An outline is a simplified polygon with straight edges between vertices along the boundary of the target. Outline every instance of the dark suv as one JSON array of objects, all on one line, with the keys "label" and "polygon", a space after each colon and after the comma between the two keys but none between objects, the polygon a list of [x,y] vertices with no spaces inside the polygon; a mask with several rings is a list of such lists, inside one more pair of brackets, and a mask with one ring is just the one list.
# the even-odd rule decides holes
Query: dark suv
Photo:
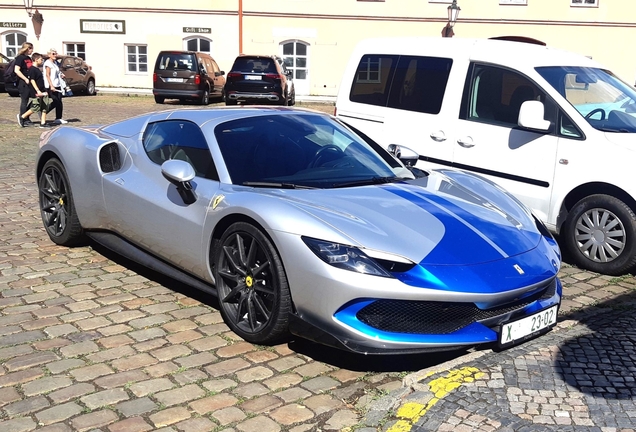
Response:
[{"label": "dark suv", "polygon": [[215,61],[209,54],[190,51],[161,51],[158,56],[155,65],[153,77],[153,93],[156,103],[162,104],[166,99],[193,100],[205,105],[209,104],[210,98],[222,99],[225,80],[225,72],[221,70]]},{"label": "dark suv", "polygon": [[241,55],[236,58],[231,70],[228,74],[224,92],[226,105],[235,105],[239,102],[248,103],[257,103],[272,102],[279,105],[295,105],[295,90],[293,84],[291,72],[287,71],[282,61],[275,56],[247,55]]}]

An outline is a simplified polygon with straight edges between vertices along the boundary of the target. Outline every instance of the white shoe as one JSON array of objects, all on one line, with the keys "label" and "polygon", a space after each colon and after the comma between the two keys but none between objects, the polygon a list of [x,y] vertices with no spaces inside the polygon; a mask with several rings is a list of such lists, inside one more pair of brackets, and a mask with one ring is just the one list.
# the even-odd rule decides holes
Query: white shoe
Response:
[{"label": "white shoe", "polygon": [[53,121],[55,122],[53,123],[58,124],[66,124],[69,122],[63,119],[57,119]]}]

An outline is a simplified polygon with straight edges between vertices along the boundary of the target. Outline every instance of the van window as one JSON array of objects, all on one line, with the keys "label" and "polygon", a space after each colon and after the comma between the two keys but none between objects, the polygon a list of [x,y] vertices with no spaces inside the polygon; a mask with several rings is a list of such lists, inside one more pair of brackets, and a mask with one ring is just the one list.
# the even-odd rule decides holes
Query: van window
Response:
[{"label": "van window", "polygon": [[453,60],[444,58],[412,56],[400,56],[392,83],[388,107],[430,114],[438,114],[440,111]]},{"label": "van window", "polygon": [[196,71],[196,58],[194,54],[175,52],[163,52],[158,56],[155,68],[155,70],[185,70]]},{"label": "van window", "polygon": [[398,60],[398,56],[394,55],[365,55],[361,59],[357,69],[351,89],[350,96],[350,101],[383,107],[387,105],[391,84]]},{"label": "van window", "polygon": [[526,77],[512,70],[486,65],[474,65],[470,86],[468,106],[464,119],[500,125],[510,127],[516,127],[518,123],[518,117],[521,104],[528,100],[538,100],[544,103],[546,110],[546,116],[549,120],[548,109],[555,105],[546,106],[547,97],[542,90]]}]

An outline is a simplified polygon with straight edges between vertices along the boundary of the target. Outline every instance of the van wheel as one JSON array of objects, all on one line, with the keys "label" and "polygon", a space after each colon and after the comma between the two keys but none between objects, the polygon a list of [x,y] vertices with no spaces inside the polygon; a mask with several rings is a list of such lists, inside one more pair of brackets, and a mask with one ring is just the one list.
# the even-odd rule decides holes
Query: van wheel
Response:
[{"label": "van wheel", "polygon": [[580,267],[602,274],[613,275],[620,275],[625,273],[636,264],[636,216],[630,207],[620,200],[612,196],[599,194],[587,197],[579,201],[571,210],[564,224],[565,245],[575,263]]},{"label": "van wheel", "polygon": [[200,104],[203,105],[208,105],[209,103],[209,91],[205,90],[207,91],[204,91],[203,95],[200,101]]},{"label": "van wheel", "polygon": [[165,98],[163,97],[158,96],[154,96],[155,102],[158,104],[163,104],[165,100]]}]

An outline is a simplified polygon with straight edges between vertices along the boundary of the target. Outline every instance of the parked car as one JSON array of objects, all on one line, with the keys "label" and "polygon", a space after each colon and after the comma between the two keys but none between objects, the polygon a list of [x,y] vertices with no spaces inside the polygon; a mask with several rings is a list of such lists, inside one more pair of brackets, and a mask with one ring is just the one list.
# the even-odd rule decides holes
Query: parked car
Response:
[{"label": "parked car", "polygon": [[0,92],[5,92],[4,72],[7,66],[11,59],[10,59],[6,56],[4,54],[0,53]]},{"label": "parked car", "polygon": [[239,102],[246,103],[263,103],[272,102],[279,105],[295,105],[295,90],[291,72],[287,70],[282,59],[276,56],[248,55],[240,55],[235,60],[231,70],[228,74],[224,92],[226,105],[235,105]]},{"label": "parked car", "polygon": [[[82,58],[74,56],[64,55],[58,55],[57,61],[61,71],[65,76],[65,80],[67,84],[72,90],[74,95],[82,94],[93,95],[97,94],[96,87],[96,78],[91,66],[86,63]],[[13,87],[7,90],[10,96],[18,97],[19,93],[17,87]]]},{"label": "parked car", "polygon": [[[358,353],[399,353],[449,349],[488,343],[507,347],[549,330],[555,323],[563,289],[557,276],[561,259],[558,245],[543,225],[525,207],[493,182],[458,170],[425,171],[407,167],[373,141],[365,139],[329,115],[307,110],[268,107],[221,109],[180,109],[150,113],[101,127],[61,127],[42,135],[36,166],[40,212],[46,232],[54,243],[69,246],[83,243],[87,237],[123,255],[217,297],[222,316],[229,327],[248,342],[260,344],[276,343],[289,332]],[[393,149],[404,161],[413,158],[405,148]]]},{"label": "parked car", "polygon": [[562,241],[574,263],[583,268],[609,275],[625,274],[636,267],[636,183],[632,175],[636,162],[636,90],[598,63],[584,56],[536,44],[498,40],[452,38],[378,38],[361,42],[354,51],[343,77],[336,103],[336,115],[384,146],[395,144],[408,146],[421,155],[417,166],[424,168],[455,167],[481,174],[498,183],[527,205]]},{"label": "parked car", "polygon": [[189,51],[162,51],[157,55],[153,76],[153,93],[156,103],[163,104],[166,99],[179,99],[180,101],[193,100],[203,105],[208,105],[211,99],[223,100],[223,88],[225,84],[225,72],[221,70],[215,60],[209,55],[205,53]]}]

